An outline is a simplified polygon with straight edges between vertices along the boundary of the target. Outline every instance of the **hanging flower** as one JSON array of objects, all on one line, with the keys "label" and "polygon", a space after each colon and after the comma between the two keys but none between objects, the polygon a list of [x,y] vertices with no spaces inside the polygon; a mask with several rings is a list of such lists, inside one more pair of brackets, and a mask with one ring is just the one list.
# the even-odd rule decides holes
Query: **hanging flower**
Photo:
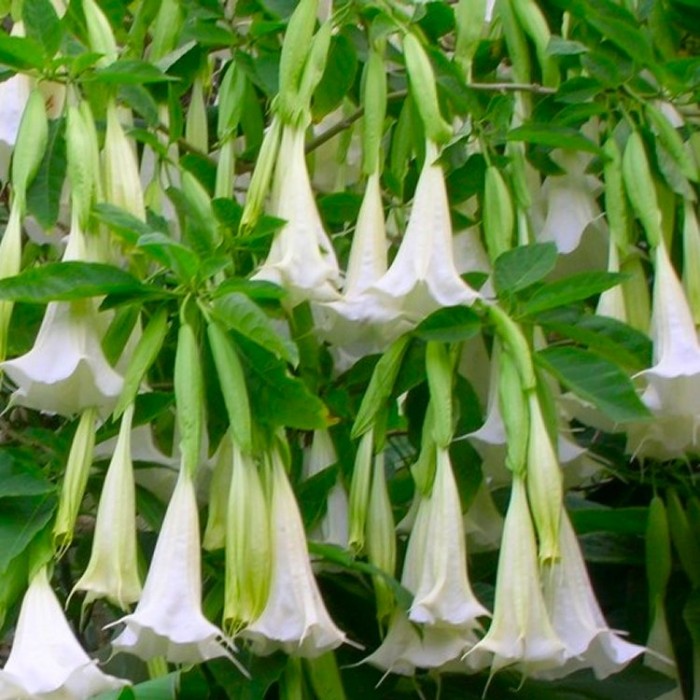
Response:
[{"label": "hanging flower", "polygon": [[579,245],[586,228],[599,217],[601,213],[596,201],[601,188],[599,180],[585,171],[591,157],[581,152],[561,151],[556,153],[556,161],[564,171],[562,175],[554,175],[546,177],[541,187],[540,193],[545,205],[545,216],[538,237],[539,241],[553,241],[561,254],[572,253]]},{"label": "hanging flower", "polygon": [[[467,654],[466,660],[475,665],[481,665],[491,656],[490,666],[492,674],[507,666],[517,664],[518,668],[528,673],[554,668],[563,665],[566,657],[566,648],[553,629],[545,605],[540,584],[537,547],[534,530],[528,506],[525,484],[521,478],[516,476],[513,480],[510,502],[504,525],[503,539],[499,559],[496,587],[494,617],[486,636]],[[476,659],[470,660],[472,654]]]},{"label": "hanging flower", "polygon": [[271,476],[271,500],[270,505],[273,557],[269,596],[265,608],[260,616],[240,634],[252,641],[254,653],[267,654],[279,648],[287,653],[313,658],[337,647],[345,641],[345,635],[333,622],[326,609],[311,569],[304,531],[300,513],[279,454],[275,451],[272,455]]},{"label": "hanging flower", "polygon": [[[101,346],[100,326],[94,300],[88,298],[67,302],[49,302],[33,347],[28,353],[0,365],[18,388],[12,395],[12,403],[48,413],[71,416],[94,407],[104,416],[108,415],[122,390],[123,378],[108,364]],[[84,237],[74,213],[70,234],[63,261],[88,259]]]},{"label": "hanging flower", "polygon": [[429,517],[427,540],[430,544],[425,549],[425,557],[409,616],[412,621],[431,624],[442,623],[473,629],[481,628],[477,618],[490,615],[473,594],[468,577],[465,538],[459,496],[447,449],[437,448],[436,470],[431,495],[428,501]]},{"label": "hanging flower", "polygon": [[541,674],[545,678],[557,678],[582,668],[592,668],[597,678],[601,679],[619,671],[634,658],[644,652],[644,647],[625,641],[608,627],[595,596],[575,533],[567,514],[563,510],[560,525],[560,545],[561,559],[545,567],[543,571],[544,594],[553,629],[566,647],[567,662],[561,667]]},{"label": "hanging flower", "polygon": [[286,221],[274,237],[267,259],[253,279],[268,280],[282,286],[288,292],[290,305],[294,306],[306,299],[329,301],[339,298],[340,272],[332,245],[323,227],[310,184],[304,150],[304,128],[285,126],[282,133],[272,190],[270,213]]},{"label": "hanging flower", "polygon": [[129,683],[104,673],[97,668],[97,662],[89,658],[78,642],[66,619],[62,608],[51,587],[45,566],[35,574],[23,600],[14,636],[13,646],[5,667],[0,673],[0,697],[4,700],[83,700],[106,691],[119,689]]},{"label": "hanging flower", "polygon": [[131,445],[131,427],[134,407],[132,403],[123,414],[117,443],[105,479],[97,512],[91,557],[85,572],[76,584],[74,590],[87,590],[85,605],[98,598],[105,597],[123,610],[139,599],[141,592],[137,560],[135,489],[130,449]]},{"label": "hanging flower", "polygon": [[437,163],[438,151],[434,143],[427,141],[424,165],[417,184],[408,226],[396,256],[388,270],[369,291],[383,302],[382,308],[386,309],[386,318],[390,319],[398,313],[414,324],[438,308],[471,303],[481,296],[461,279],[455,267],[452,248],[452,231],[449,206],[442,167]]},{"label": "hanging flower", "polygon": [[113,642],[114,650],[132,653],[144,659],[162,656],[173,663],[196,663],[220,656],[231,657],[229,649],[235,650],[225,638],[221,630],[205,618],[201,609],[201,574],[199,525],[194,483],[185,470],[181,469],[179,478],[167,510],[151,562],[141,598],[134,612],[109,625],[109,627],[122,623],[126,626]]}]

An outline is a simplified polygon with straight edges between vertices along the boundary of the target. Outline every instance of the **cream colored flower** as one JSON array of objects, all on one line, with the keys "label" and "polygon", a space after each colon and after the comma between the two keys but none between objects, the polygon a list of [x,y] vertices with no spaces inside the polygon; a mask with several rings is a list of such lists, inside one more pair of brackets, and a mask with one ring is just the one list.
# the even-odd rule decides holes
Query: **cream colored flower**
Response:
[{"label": "cream colored flower", "polygon": [[78,642],[66,619],[62,608],[51,587],[46,570],[42,568],[34,576],[23,600],[15,632],[11,653],[4,668],[0,673],[0,700],[84,700],[105,691],[117,690],[129,682],[102,673],[97,667],[97,662],[89,658]]},{"label": "cream colored flower", "polygon": [[279,454],[275,451],[272,455],[270,512],[272,535],[273,559],[269,596],[262,614],[250,625],[242,631],[241,636],[251,640],[255,654],[267,654],[279,648],[289,654],[313,658],[337,647],[345,641],[345,635],[333,622],[325,607],[311,568],[301,516]]}]

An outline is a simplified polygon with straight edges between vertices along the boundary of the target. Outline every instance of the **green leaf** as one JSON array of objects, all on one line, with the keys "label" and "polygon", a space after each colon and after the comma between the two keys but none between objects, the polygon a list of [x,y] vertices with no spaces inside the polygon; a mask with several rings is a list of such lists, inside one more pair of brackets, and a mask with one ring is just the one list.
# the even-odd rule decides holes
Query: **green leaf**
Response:
[{"label": "green leaf", "polygon": [[221,297],[234,292],[240,292],[252,299],[266,301],[282,299],[285,295],[285,291],[279,286],[271,282],[264,280],[253,280],[233,277],[226,280],[222,283],[214,290],[213,295],[216,298]]},{"label": "green leaf", "polygon": [[321,400],[307,388],[303,382],[289,373],[286,364],[264,348],[241,335],[235,339],[242,352],[242,359],[247,370],[251,412],[257,422],[275,427],[284,426],[306,430],[311,430],[328,427],[328,410]]},{"label": "green leaf", "polygon": [[419,324],[413,332],[414,336],[424,341],[461,342],[475,336],[481,328],[481,321],[478,315],[471,309],[465,306],[455,306],[440,309],[432,313]]},{"label": "green leaf", "polygon": [[563,39],[562,37],[556,36],[551,36],[547,47],[546,52],[549,55],[562,55],[566,56],[573,55],[578,55],[582,53],[586,53],[588,49],[585,45],[577,41]]},{"label": "green leaf", "polygon": [[358,62],[354,45],[346,36],[340,34],[332,37],[328,57],[323,75],[314,93],[313,102],[313,112],[316,119],[328,114],[337,107],[354,84]]},{"label": "green leaf", "polygon": [[113,293],[118,294],[129,294],[151,292],[150,288],[142,284],[130,274],[113,266],[99,263],[89,263],[74,261],[67,262],[48,263],[40,267],[30,268],[16,276],[0,280],[0,299],[36,303],[47,303],[51,301],[67,301]]},{"label": "green leaf", "polygon": [[538,289],[524,305],[523,309],[525,314],[534,314],[583,300],[600,293],[618,284],[626,277],[622,274],[596,271],[581,273],[548,284]]},{"label": "green leaf", "polygon": [[593,404],[616,422],[641,421],[650,418],[649,411],[639,398],[628,376],[615,364],[591,352],[571,347],[550,347],[536,353],[536,360],[557,378],[562,384],[585,400]]},{"label": "green leaf", "polygon": [[111,85],[117,84],[128,85],[135,85],[176,80],[178,79],[164,73],[156,66],[145,61],[134,59],[120,59],[103,68],[96,71],[90,76],[91,80]]},{"label": "green leaf", "polygon": [[640,371],[650,366],[652,358],[652,342],[647,335],[615,319],[603,316],[578,314],[573,321],[564,320],[562,323],[555,318],[551,321],[545,318],[538,318],[538,322],[546,331],[553,332],[587,346],[607,358],[636,371]]},{"label": "green leaf", "polygon": [[22,4],[22,18],[27,36],[39,42],[43,48],[47,57],[52,57],[58,49],[62,38],[62,27],[57,14],[50,0],[24,0]]},{"label": "green leaf", "polygon": [[152,228],[141,220],[123,209],[114,205],[106,203],[101,203],[94,206],[91,213],[102,223],[107,225],[115,234],[119,236],[130,245],[136,245],[140,236],[146,235],[152,233]]},{"label": "green leaf", "polygon": [[27,203],[28,211],[44,229],[51,229],[55,224],[59,215],[61,195],[67,167],[65,133],[65,118],[49,121],[49,133],[47,147],[38,171],[27,192]]},{"label": "green leaf", "polygon": [[299,360],[298,348],[293,342],[285,338],[276,332],[270,319],[258,305],[242,292],[232,292],[217,299],[214,304],[214,310],[215,314],[229,330],[233,330],[249,339],[283,360],[293,365],[298,364]]},{"label": "green leaf", "polygon": [[34,496],[55,491],[54,485],[45,478],[41,470],[33,463],[24,459],[20,459],[11,449],[2,449],[0,453],[0,498],[6,498],[22,496]]},{"label": "green leaf", "polygon": [[127,688],[105,692],[93,697],[91,700],[176,700],[178,693],[179,680],[181,672],[177,671],[155,679],[143,682]]},{"label": "green leaf", "polygon": [[0,510],[0,572],[4,571],[13,559],[24,552],[31,543],[36,535],[41,531],[51,518],[56,506],[56,497],[52,494],[46,493],[38,496],[9,498],[3,500]]},{"label": "green leaf", "polygon": [[139,237],[136,245],[164,266],[173,270],[178,278],[184,282],[189,282],[197,277],[201,267],[200,257],[191,249],[160,232],[150,232]]},{"label": "green leaf", "polygon": [[517,247],[500,255],[495,261],[494,270],[494,283],[499,294],[513,294],[539,281],[548,275],[555,268],[557,257],[557,250],[554,243],[541,243]]},{"label": "green leaf", "polygon": [[301,513],[306,531],[311,529],[327,511],[327,496],[337,482],[339,471],[338,466],[330,466],[302,481],[297,490]]},{"label": "green leaf", "polygon": [[508,132],[506,139],[510,141],[522,141],[547,147],[583,151],[602,155],[602,149],[596,144],[584,136],[577,129],[556,126],[552,124],[543,124],[531,123],[516,128]]},{"label": "green leaf", "polygon": [[22,70],[34,69],[41,70],[44,66],[44,53],[41,44],[32,38],[23,37],[10,36],[0,31],[0,63],[11,68]]}]

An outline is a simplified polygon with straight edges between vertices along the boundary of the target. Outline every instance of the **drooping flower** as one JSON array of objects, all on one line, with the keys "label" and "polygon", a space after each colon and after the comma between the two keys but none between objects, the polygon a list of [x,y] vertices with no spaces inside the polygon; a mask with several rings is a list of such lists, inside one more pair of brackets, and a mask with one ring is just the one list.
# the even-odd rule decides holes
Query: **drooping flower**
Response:
[{"label": "drooping flower", "polygon": [[429,518],[427,540],[430,544],[425,549],[425,558],[409,616],[412,621],[430,624],[442,623],[474,629],[480,628],[477,618],[489,615],[488,611],[481,605],[473,593],[468,579],[466,549],[460,502],[447,448],[437,448],[436,472],[431,494],[428,502]]},{"label": "drooping flower", "polygon": [[135,488],[131,455],[131,429],[133,410],[133,403],[123,414],[117,443],[105,478],[97,512],[91,556],[86,570],[75,586],[75,590],[87,590],[85,605],[98,598],[104,597],[124,610],[139,599],[141,592],[137,560]]},{"label": "drooping flower", "polygon": [[493,621],[486,635],[467,655],[466,660],[475,665],[487,664],[490,656],[490,672],[494,673],[507,666],[515,665],[526,673],[531,673],[561,666],[566,659],[566,648],[553,629],[546,608],[540,584],[537,547],[534,530],[528,506],[525,485],[520,477],[514,476],[510,502],[504,525],[503,539],[499,559]]},{"label": "drooping flower", "polygon": [[[49,302],[33,348],[23,356],[2,363],[2,368],[17,386],[11,400],[14,404],[49,413],[72,416],[88,408],[95,408],[104,416],[110,412],[122,389],[123,379],[108,363],[101,346],[100,325],[94,299],[87,298],[68,302]],[[62,261],[87,260],[87,254],[84,236],[74,212],[67,248],[63,256]]]},{"label": "drooping flower", "polygon": [[578,247],[586,227],[600,216],[600,210],[596,202],[601,186],[599,181],[596,177],[586,174],[585,170],[591,157],[579,152],[561,151],[556,154],[557,161],[564,171],[561,175],[548,176],[543,183],[540,192],[545,204],[544,220],[538,235],[539,241],[553,241],[561,254],[571,253]]},{"label": "drooping flower", "polygon": [[0,700],[83,700],[105,691],[117,690],[129,683],[104,673],[97,668],[97,662],[88,656],[78,642],[51,587],[45,566],[35,574],[24,597],[16,627],[12,649],[4,668],[0,673]]},{"label": "drooping flower", "polygon": [[669,258],[665,245],[662,241],[655,250],[655,275],[651,334],[654,345],[654,366],[640,373],[649,383],[642,400],[657,414],[696,417],[700,415],[700,345],[690,309],[681,284]]},{"label": "drooping flower", "polygon": [[334,249],[323,227],[310,184],[304,150],[304,128],[285,126],[282,131],[272,188],[270,213],[286,221],[274,238],[266,261],[252,279],[268,280],[281,286],[289,293],[289,302],[293,306],[304,300],[329,301],[339,298],[340,273]]},{"label": "drooping flower", "polygon": [[369,291],[383,301],[389,318],[399,313],[412,323],[419,321],[437,308],[471,303],[481,296],[460,278],[455,268],[452,246],[452,229],[444,175],[441,165],[436,162],[438,155],[437,145],[427,140],[424,164],[417,184],[411,212],[407,228],[397,254],[388,270]]},{"label": "drooping flower", "polygon": [[269,594],[266,605],[260,617],[242,631],[241,636],[250,639],[255,653],[266,654],[280,648],[289,654],[313,658],[337,647],[345,641],[345,635],[334,623],[326,609],[311,568],[301,516],[279,454],[275,450],[272,454],[271,475],[271,495],[270,508],[273,560]]},{"label": "drooping flower", "polygon": [[109,625],[125,624],[125,628],[113,641],[114,650],[132,653],[144,659],[162,656],[172,663],[196,663],[220,656],[231,657],[230,650],[235,650],[219,628],[205,618],[201,608],[201,573],[199,525],[194,482],[185,469],[181,469],[179,478],[167,509],[140,600],[134,612]]},{"label": "drooping flower", "polygon": [[568,516],[564,510],[560,524],[560,546],[561,558],[545,567],[543,571],[544,594],[553,629],[566,646],[567,661],[562,667],[543,673],[543,677],[552,678],[560,677],[582,668],[592,668],[597,678],[601,679],[619,671],[634,658],[644,652],[644,647],[625,641],[608,627],[594,593],[574,530]]}]

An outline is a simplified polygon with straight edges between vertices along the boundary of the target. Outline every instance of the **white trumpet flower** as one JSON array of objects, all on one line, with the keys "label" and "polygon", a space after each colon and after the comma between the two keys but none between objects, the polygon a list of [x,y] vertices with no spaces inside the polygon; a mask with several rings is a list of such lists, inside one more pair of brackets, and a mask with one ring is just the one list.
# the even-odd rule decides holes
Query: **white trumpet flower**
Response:
[{"label": "white trumpet flower", "polygon": [[544,670],[561,666],[566,658],[566,648],[553,629],[545,605],[539,579],[537,544],[527,501],[526,489],[522,479],[516,476],[513,480],[510,503],[505,521],[502,545],[499,557],[493,621],[486,635],[467,655],[466,660],[475,665],[480,665],[491,655],[491,673],[510,665],[515,665],[526,673]]},{"label": "white trumpet flower", "polygon": [[[94,300],[88,298],[67,302],[49,302],[33,347],[28,353],[0,365],[17,387],[11,398],[12,403],[48,413],[70,416],[77,414],[88,408],[96,408],[102,416],[108,415],[122,390],[123,379],[108,363],[101,347],[100,326]],[[75,215],[63,261],[88,259],[84,237]]]},{"label": "white trumpet flower", "polygon": [[85,605],[100,597],[105,597],[125,611],[129,603],[137,602],[141,593],[137,561],[135,488],[131,452],[131,428],[134,408],[132,403],[123,414],[118,438],[112,459],[109,465],[98,507],[91,556],[86,571],[76,584],[74,589],[87,591]]},{"label": "white trumpet flower", "polygon": [[241,636],[250,639],[255,653],[266,654],[280,648],[287,653],[309,658],[313,658],[337,647],[345,641],[345,635],[333,622],[326,609],[312,571],[300,512],[279,455],[275,452],[272,457],[271,476],[271,501],[270,505],[273,557],[269,596],[263,612],[254,622],[241,632]]},{"label": "white trumpet flower", "polygon": [[339,298],[340,273],[334,249],[323,227],[311,187],[305,159],[303,128],[285,127],[282,132],[272,189],[270,213],[286,221],[274,237],[267,259],[252,279],[268,280],[285,288],[289,295],[289,303],[293,306],[305,300],[330,301]]},{"label": "white trumpet flower", "polygon": [[627,642],[608,627],[594,593],[575,533],[567,514],[563,510],[560,525],[560,545],[561,559],[544,568],[543,575],[544,593],[547,607],[554,630],[565,645],[568,659],[562,667],[540,674],[548,678],[557,678],[582,668],[592,668],[597,678],[601,679],[619,671],[634,658],[645,651],[644,647]]},{"label": "white trumpet flower", "polygon": [[488,611],[479,603],[472,591],[468,578],[465,538],[459,496],[447,449],[437,448],[436,471],[431,495],[428,502],[429,518],[427,537],[430,546],[426,547],[422,571],[409,616],[412,621],[430,624],[445,623],[455,626],[479,629],[478,617],[490,615]]},{"label": "white trumpet flower", "polygon": [[149,569],[141,598],[134,612],[109,625],[109,627],[122,623],[126,626],[113,642],[113,649],[134,654],[144,659],[162,656],[172,663],[196,663],[221,656],[231,657],[230,650],[236,650],[219,628],[204,618],[201,607],[201,562],[199,525],[194,482],[182,468],[169,504]]},{"label": "white trumpet flower", "polygon": [[105,691],[116,690],[128,685],[127,681],[105,674],[97,668],[97,661],[90,658],[79,644],[65,617],[61,605],[51,587],[46,570],[42,568],[34,576],[23,600],[15,632],[13,646],[5,667],[0,673],[0,700],[84,700]]},{"label": "white trumpet flower", "polygon": [[449,205],[442,166],[436,162],[438,155],[437,146],[428,140],[426,144],[425,161],[416,188],[411,213],[405,234],[395,258],[388,270],[369,291],[385,302],[388,319],[399,313],[412,323],[417,322],[438,308],[471,303],[481,296],[460,278],[455,266],[452,245],[452,230]]}]

